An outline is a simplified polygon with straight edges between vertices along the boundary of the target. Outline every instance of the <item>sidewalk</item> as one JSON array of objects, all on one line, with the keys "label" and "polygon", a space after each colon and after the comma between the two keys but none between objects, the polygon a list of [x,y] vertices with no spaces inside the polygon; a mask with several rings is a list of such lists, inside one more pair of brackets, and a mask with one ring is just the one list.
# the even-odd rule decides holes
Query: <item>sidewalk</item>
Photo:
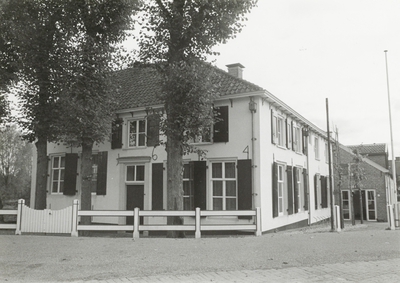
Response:
[{"label": "sidewalk", "polygon": [[176,276],[172,275],[168,276],[166,275],[126,278],[122,278],[106,280],[76,281],[70,283],[107,283],[126,282],[137,283],[160,282],[185,282],[189,283],[194,282],[305,282],[352,282],[383,283],[400,282],[400,259],[392,259],[390,260],[364,262],[350,262],[331,264],[325,264],[317,266],[307,267],[299,267],[278,269],[258,270],[225,271],[215,272],[210,272]]}]

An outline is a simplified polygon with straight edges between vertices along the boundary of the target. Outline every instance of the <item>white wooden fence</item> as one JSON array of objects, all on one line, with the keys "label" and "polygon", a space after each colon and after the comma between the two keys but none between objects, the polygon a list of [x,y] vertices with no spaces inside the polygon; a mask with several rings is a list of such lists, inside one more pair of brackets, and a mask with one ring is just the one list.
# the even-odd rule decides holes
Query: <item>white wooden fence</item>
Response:
[{"label": "white wooden fence", "polygon": [[[15,229],[17,235],[24,233],[69,233],[73,236],[78,236],[78,231],[133,231],[133,238],[138,239],[141,231],[194,231],[196,239],[201,237],[201,231],[225,231],[230,230],[253,231],[257,237],[261,235],[261,211],[259,207],[254,210],[226,211],[209,211],[198,208],[194,211],[147,211],[136,208],[132,211],[106,210],[89,211],[79,210],[79,201],[74,199],[73,206],[57,211],[49,210],[35,210],[26,206],[24,200],[18,200],[18,210],[0,210],[0,214],[9,215],[17,215],[17,224],[0,224],[0,229]],[[85,225],[79,224],[79,216],[123,217],[134,216],[134,225],[111,225],[107,224]],[[191,224],[177,225],[154,224],[140,225],[139,217],[167,217],[169,216],[194,217],[195,221]],[[253,223],[243,224],[239,223],[229,224],[201,224],[201,218],[206,216],[250,216],[254,219]]]}]

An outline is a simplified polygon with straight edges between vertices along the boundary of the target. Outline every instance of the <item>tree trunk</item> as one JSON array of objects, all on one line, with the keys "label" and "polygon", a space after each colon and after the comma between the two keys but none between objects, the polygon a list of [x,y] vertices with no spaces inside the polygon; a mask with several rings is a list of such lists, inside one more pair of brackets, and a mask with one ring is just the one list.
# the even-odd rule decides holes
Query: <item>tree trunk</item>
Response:
[{"label": "tree trunk", "polygon": [[360,223],[363,224],[363,207],[362,196],[362,192],[360,187],[359,191],[359,195],[360,207]]},{"label": "tree trunk", "polygon": [[[180,142],[172,137],[168,137],[167,148],[166,146],[167,154],[167,210],[183,210],[183,160],[182,151],[180,146]],[[183,218],[176,216],[178,217],[167,217],[167,225],[183,225]],[[167,237],[172,238],[180,238],[185,237],[185,233],[182,231],[167,231]]]},{"label": "tree trunk", "polygon": [[[82,146],[81,170],[81,210],[92,210],[91,197],[92,173],[92,153],[93,141],[88,139],[84,139]],[[81,225],[91,225],[91,216],[82,216],[81,219]],[[89,235],[89,231],[83,231],[82,235],[85,236]]]},{"label": "tree trunk", "polygon": [[37,168],[36,177],[35,200],[35,206],[34,204],[35,209],[41,210],[46,209],[47,186],[48,168],[47,145],[47,140],[43,138],[39,137],[37,142],[35,143],[37,150]]}]

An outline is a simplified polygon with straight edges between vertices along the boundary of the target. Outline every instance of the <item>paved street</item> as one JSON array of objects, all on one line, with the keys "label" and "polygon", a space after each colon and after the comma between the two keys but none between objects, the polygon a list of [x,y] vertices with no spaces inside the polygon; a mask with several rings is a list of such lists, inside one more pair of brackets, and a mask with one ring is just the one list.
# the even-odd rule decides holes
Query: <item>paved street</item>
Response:
[{"label": "paved street", "polygon": [[129,233],[123,235],[88,237],[49,236],[0,234],[0,282],[67,282],[72,283],[159,282],[380,282],[400,282],[400,230],[388,231],[386,223],[368,223],[363,225],[347,226],[345,230],[339,233],[329,231],[329,225],[265,234],[260,237],[248,236],[226,236],[178,239],[168,239],[161,237],[149,237],[133,241]]}]

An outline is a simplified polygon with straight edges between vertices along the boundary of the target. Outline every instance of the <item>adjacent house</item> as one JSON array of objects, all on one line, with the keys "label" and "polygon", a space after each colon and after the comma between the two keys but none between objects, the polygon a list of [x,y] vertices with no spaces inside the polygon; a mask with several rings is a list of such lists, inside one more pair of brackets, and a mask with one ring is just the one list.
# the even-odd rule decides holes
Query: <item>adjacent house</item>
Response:
[{"label": "adjacent house", "polygon": [[[387,160],[387,155],[383,154],[387,148],[385,144],[374,145],[362,145],[360,152],[370,152],[361,163],[361,167],[364,171],[365,177],[362,181],[361,196],[363,219],[369,221],[379,221],[388,222],[387,205],[396,202],[396,198],[393,181],[390,173],[388,169],[382,166],[386,164]],[[335,202],[339,205],[340,199],[342,207],[344,220],[351,220],[353,217],[357,220],[361,219],[360,208],[360,191],[355,189],[352,171],[354,167],[354,162],[353,157],[356,155],[352,152],[360,147],[347,147],[339,144],[339,155],[338,160],[341,176],[341,181],[339,182],[338,174],[335,174],[335,188],[340,189],[341,199],[336,195]],[[372,159],[376,160],[376,162],[370,160]],[[382,165],[378,164],[379,161]]]},{"label": "adjacent house", "polygon": [[[184,156],[184,210],[191,210],[197,207],[207,210],[244,210],[260,207],[262,231],[312,224],[330,217],[328,181],[328,161],[326,132],[320,129],[268,91],[243,79],[242,72],[244,67],[240,64],[227,65],[228,73],[216,68],[213,80],[219,95],[214,104],[219,114],[219,120],[212,128],[209,135],[197,138],[192,142],[198,147],[207,151],[206,157],[193,154]],[[93,154],[93,175],[92,210],[130,210],[136,207],[146,210],[162,210],[167,208],[166,175],[166,148],[157,145],[159,140],[164,138],[159,129],[159,121],[152,113],[164,107],[157,95],[160,91],[160,77],[151,65],[121,70],[117,74],[120,90],[114,97],[121,102],[121,107],[115,111],[115,119],[111,141],[95,146]],[[71,205],[74,199],[79,199],[81,194],[79,173],[81,148],[48,143],[49,158],[47,207],[53,209],[61,209]],[[132,219],[94,218],[93,222],[104,222],[112,224],[128,224]],[[224,221],[247,223],[251,220],[240,217],[227,217]],[[207,217],[201,220],[212,224],[222,221],[219,217]],[[150,223],[166,220],[148,218],[143,221]],[[34,204],[34,186],[31,197]],[[35,178],[35,167],[31,175]],[[194,221],[188,218],[183,221]]]},{"label": "adjacent house", "polygon": [[357,149],[361,155],[362,155],[379,165],[384,168],[388,169],[389,164],[388,157],[388,148],[387,144],[383,143],[375,143],[373,144],[368,144],[354,145],[346,146],[350,149],[353,150]]}]

